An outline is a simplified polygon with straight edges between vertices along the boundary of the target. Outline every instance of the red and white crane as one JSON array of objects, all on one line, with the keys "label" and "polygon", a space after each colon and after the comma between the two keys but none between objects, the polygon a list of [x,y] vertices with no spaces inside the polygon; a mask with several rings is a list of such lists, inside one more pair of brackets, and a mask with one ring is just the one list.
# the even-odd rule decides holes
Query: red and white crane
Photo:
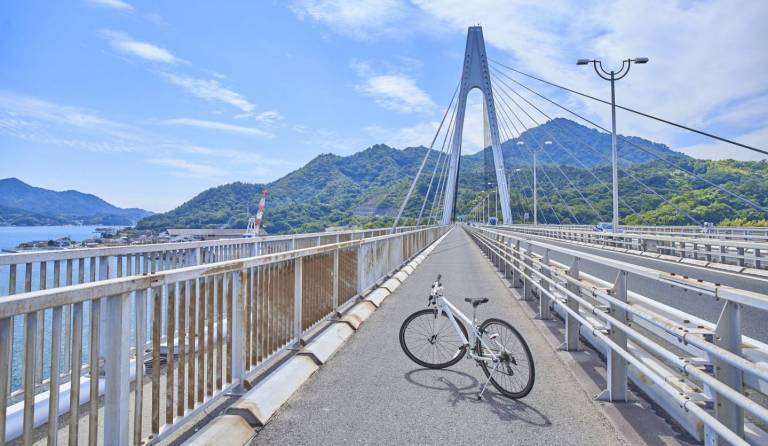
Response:
[{"label": "red and white crane", "polygon": [[260,233],[260,228],[263,218],[264,211],[267,191],[266,189],[262,191],[262,195],[259,203],[257,212],[254,217],[250,217],[248,222],[247,229],[244,235],[246,237],[257,237]]}]

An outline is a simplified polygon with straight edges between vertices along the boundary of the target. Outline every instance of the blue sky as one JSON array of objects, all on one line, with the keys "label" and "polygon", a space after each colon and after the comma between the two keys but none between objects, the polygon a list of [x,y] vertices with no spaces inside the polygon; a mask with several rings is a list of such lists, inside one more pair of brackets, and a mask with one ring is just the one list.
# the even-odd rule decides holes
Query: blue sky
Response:
[{"label": "blue sky", "polygon": [[[608,97],[607,85],[587,70],[572,64],[577,57],[598,57],[608,61],[646,55],[652,62],[636,68],[619,84],[618,102],[765,148],[768,137],[768,79],[763,74],[768,62],[768,2],[744,1],[738,9],[725,0],[693,2],[581,2],[577,9],[568,2],[511,1],[335,0],[192,2],[156,2],[132,0],[80,0],[56,2],[27,0],[0,3],[0,177],[16,176],[34,185],[60,190],[73,189],[94,193],[121,207],[136,206],[156,211],[169,210],[207,188],[232,181],[265,182],[276,179],[323,153],[351,154],[379,142],[400,148],[429,143],[459,77],[467,26],[482,23],[490,57],[601,97]],[[755,158],[749,153],[630,116],[620,115],[619,131],[652,139],[699,157]],[[479,94],[472,93],[465,133],[464,150],[477,151],[482,142]],[[608,109],[555,91],[543,89],[604,125],[609,122]]]}]

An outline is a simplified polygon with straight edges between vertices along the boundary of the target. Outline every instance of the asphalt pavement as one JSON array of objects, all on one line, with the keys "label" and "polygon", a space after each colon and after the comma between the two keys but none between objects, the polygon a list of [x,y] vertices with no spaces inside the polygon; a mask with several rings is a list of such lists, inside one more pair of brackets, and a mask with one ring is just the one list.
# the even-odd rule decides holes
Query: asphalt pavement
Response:
[{"label": "asphalt pavement", "polygon": [[[552,445],[585,444],[606,446],[628,443],[586,392],[533,323],[474,243],[460,228],[454,228],[432,253],[359,329],[341,350],[312,377],[256,436],[252,444],[474,444],[547,444]],[[507,320],[521,332],[530,345],[536,366],[536,383],[531,393],[522,400],[506,399],[490,386],[481,402],[475,399],[485,376],[472,360],[463,360],[449,369],[439,370],[424,369],[409,360],[401,350],[398,340],[398,332],[402,322],[411,313],[425,307],[430,286],[438,273],[442,274],[446,297],[469,316],[472,308],[463,301],[463,297],[489,297],[491,302],[479,308],[479,319],[499,317]]]}]

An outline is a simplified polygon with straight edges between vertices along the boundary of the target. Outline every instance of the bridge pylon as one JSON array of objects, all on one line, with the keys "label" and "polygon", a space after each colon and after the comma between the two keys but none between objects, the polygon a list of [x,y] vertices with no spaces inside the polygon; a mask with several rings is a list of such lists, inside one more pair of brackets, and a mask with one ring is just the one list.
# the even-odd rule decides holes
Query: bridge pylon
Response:
[{"label": "bridge pylon", "polygon": [[492,150],[504,224],[512,224],[512,219],[509,198],[509,192],[507,184],[496,113],[484,40],[481,26],[469,27],[468,32],[462,76],[455,121],[455,128],[451,145],[451,156],[443,209],[442,223],[447,224],[453,222],[457,192],[462,138],[467,96],[470,91],[476,88],[482,90],[487,117]]}]

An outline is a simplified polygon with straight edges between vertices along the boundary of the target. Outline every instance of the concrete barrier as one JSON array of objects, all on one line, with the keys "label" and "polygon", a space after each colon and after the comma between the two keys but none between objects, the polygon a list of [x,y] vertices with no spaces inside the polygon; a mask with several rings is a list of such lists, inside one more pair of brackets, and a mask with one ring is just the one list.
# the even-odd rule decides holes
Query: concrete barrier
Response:
[{"label": "concrete barrier", "polygon": [[243,417],[235,415],[223,415],[216,418],[205,426],[205,427],[191,438],[184,443],[194,446],[217,446],[222,444],[222,439],[226,438],[226,444],[241,445],[248,443],[252,439],[255,434],[253,427],[248,424]]},{"label": "concrete barrier", "polygon": [[349,311],[341,317],[341,320],[349,323],[356,329],[376,310],[376,306],[372,301],[363,300],[357,304]]},{"label": "concrete barrier", "polygon": [[225,413],[232,415],[238,415],[252,426],[263,426],[273,415],[301,386],[319,367],[312,358],[306,355],[297,355],[290,358],[231,406]]},{"label": "concrete barrier", "polygon": [[311,354],[322,364],[326,363],[333,355],[352,335],[354,331],[350,326],[344,323],[335,323],[327,328],[316,338],[311,342],[302,350],[301,354]]},{"label": "concrete barrier", "polygon": [[378,288],[370,293],[364,300],[372,302],[376,307],[380,307],[383,300],[391,294],[387,289],[383,288]]},{"label": "concrete barrier", "polygon": [[410,274],[406,272],[401,270],[392,276],[401,282],[401,283],[405,281],[408,277],[409,275]]},{"label": "concrete barrier", "polygon": [[394,278],[391,278],[382,284],[382,287],[387,289],[390,293],[394,292],[400,285],[401,283],[398,279]]}]

